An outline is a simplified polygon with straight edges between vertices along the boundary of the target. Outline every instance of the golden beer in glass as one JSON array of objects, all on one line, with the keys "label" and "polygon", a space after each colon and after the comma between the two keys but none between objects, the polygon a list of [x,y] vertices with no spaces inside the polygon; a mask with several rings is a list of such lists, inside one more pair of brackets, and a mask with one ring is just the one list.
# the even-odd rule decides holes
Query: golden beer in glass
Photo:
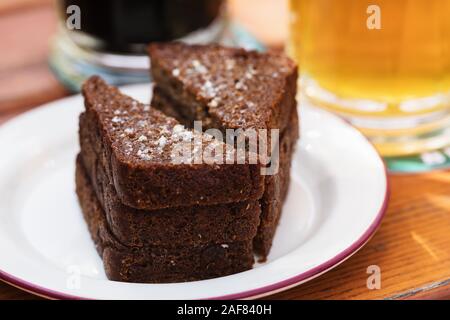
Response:
[{"label": "golden beer in glass", "polygon": [[289,54],[299,63],[302,74],[301,87],[303,94],[317,105],[330,110],[348,119],[370,137],[382,155],[389,157],[415,154],[444,147],[450,144],[450,0],[290,0],[290,37],[288,47]]}]

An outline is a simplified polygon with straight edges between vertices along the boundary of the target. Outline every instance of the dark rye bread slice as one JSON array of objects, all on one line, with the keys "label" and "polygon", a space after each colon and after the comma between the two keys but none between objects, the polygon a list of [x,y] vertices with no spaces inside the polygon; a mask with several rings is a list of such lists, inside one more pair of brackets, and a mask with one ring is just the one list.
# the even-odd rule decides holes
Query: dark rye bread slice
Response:
[{"label": "dark rye bread slice", "polygon": [[[139,246],[149,244],[159,244],[165,241],[176,243],[189,243],[193,244],[211,242],[223,242],[250,239],[255,235],[259,220],[259,208],[258,203],[252,202],[210,206],[198,206],[148,211],[134,209],[123,205],[116,196],[113,185],[106,182],[107,178],[97,159],[98,156],[94,150],[94,144],[89,141],[89,131],[80,129],[80,141],[82,153],[84,153],[89,174],[92,179],[94,188],[106,213],[111,231],[122,243]],[[262,208],[261,221],[254,242],[254,251],[264,259],[269,252],[289,184],[290,162],[298,136],[298,118],[296,108],[291,117],[291,122],[283,133],[280,142],[280,164],[279,173],[273,176],[267,176],[264,196],[260,200]],[[159,226],[164,225],[164,230]],[[83,122],[83,114],[80,121]]]},{"label": "dark rye bread slice", "polygon": [[152,97],[151,102],[152,107],[156,108],[165,114],[174,118],[182,124],[188,128],[193,128],[193,119],[185,118],[182,112],[184,106],[171,99],[172,98],[165,94],[161,88],[154,84],[153,89]]},{"label": "dark rye bread slice", "polygon": [[[279,170],[277,174],[265,177],[265,190],[263,196],[260,200],[261,206],[261,222],[254,240],[254,247],[255,253],[259,256],[261,261],[265,260],[270,250],[275,233],[281,214],[284,200],[288,190],[290,179],[290,171],[291,161],[299,135],[299,125],[297,108],[293,108],[290,115],[290,120],[288,125],[280,136],[279,159]],[[183,118],[179,111],[182,107],[175,102],[169,97],[162,93],[158,87],[155,87],[152,102],[153,106],[174,117],[185,125],[189,125],[190,120]]]},{"label": "dark rye bread slice", "polygon": [[[101,78],[93,76],[86,81],[82,89],[85,100],[87,129],[95,135],[95,144],[101,147],[106,160],[103,164],[109,177],[113,182],[118,196],[125,205],[140,209],[153,210],[177,206],[210,205],[260,199],[264,188],[264,179],[260,174],[260,164],[214,164],[203,162],[199,164],[193,163],[194,156],[184,159],[185,163],[174,163],[173,150],[179,145],[187,146],[197,154],[199,148],[192,148],[192,141],[199,141],[204,150],[211,147],[211,143],[225,151],[225,144],[216,141],[212,142],[211,137],[186,129],[174,119],[121,93],[118,89],[107,85]],[[225,162],[225,154],[221,161]]]},{"label": "dark rye bread slice", "polygon": [[81,166],[77,166],[76,175],[76,190],[83,214],[88,226],[89,231],[99,254],[103,261],[106,274],[108,279],[116,281],[150,283],[179,282],[199,280],[223,276],[247,270],[252,267],[254,260],[251,240],[217,244],[208,244],[181,246],[155,246],[139,247],[125,246],[113,236],[109,229],[105,215],[86,174]]},{"label": "dark rye bread slice", "polygon": [[224,47],[217,45],[189,45],[176,42],[172,43],[154,43],[149,46],[149,53],[151,61],[151,73],[157,88],[156,100],[159,94],[163,94],[179,106],[177,110],[182,118],[191,122],[195,120],[202,120],[204,128],[215,128],[224,131],[228,129],[278,129],[282,132],[287,125],[292,108],[296,107],[297,69],[295,63],[284,55],[276,52],[262,53],[235,48]]},{"label": "dark rye bread slice", "polygon": [[195,245],[207,243],[222,243],[247,240],[253,239],[256,234],[259,223],[260,211],[259,201],[242,202],[209,206],[203,206],[179,207],[155,210],[141,210],[126,206],[121,203],[111,182],[108,178],[89,139],[89,133],[82,129],[80,135],[81,154],[77,158],[77,166],[85,169],[88,177],[106,216],[111,233],[123,244],[131,246],[162,245],[169,243],[175,245]]},{"label": "dark rye bread slice", "polygon": [[279,147],[279,170],[277,174],[266,177],[264,197],[260,200],[261,208],[261,219],[257,234],[254,239],[254,251],[260,257],[260,261],[264,261],[269,253],[281,214],[284,202],[288,192],[290,181],[290,175],[291,163],[299,135],[299,125],[297,109],[295,108],[291,114],[291,119],[288,126],[282,134]]},{"label": "dark rye bread slice", "polygon": [[[283,135],[291,118],[291,127],[297,128],[284,135],[291,135],[291,139],[284,139],[285,149],[293,146],[298,138],[298,122],[296,106],[297,68],[291,60],[279,53],[261,53],[239,49],[222,47],[217,45],[199,46],[190,46],[178,43],[154,44],[149,46],[149,53],[152,65],[151,71],[155,84],[152,101],[152,105],[187,125],[192,125],[194,120],[201,120],[204,128],[217,128],[223,132],[227,129],[279,129]],[[266,177],[264,194],[261,200],[261,224],[254,242],[256,253],[264,260],[269,252],[280,216],[284,199],[288,188],[291,153],[287,156],[279,155],[284,160],[280,167],[280,173]],[[270,134],[267,140],[270,146]]]}]

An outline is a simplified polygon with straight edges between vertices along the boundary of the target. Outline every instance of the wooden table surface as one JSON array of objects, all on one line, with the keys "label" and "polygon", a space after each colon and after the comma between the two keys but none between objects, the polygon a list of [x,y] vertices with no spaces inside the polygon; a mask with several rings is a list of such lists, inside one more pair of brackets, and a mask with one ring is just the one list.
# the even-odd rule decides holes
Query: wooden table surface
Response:
[{"label": "wooden table surface", "polygon": [[[442,171],[426,174],[405,176],[390,176],[391,188],[391,198],[386,216],[379,230],[367,245],[351,258],[333,270],[305,284],[270,297],[276,299],[450,299],[450,171]],[[50,72],[47,65],[48,43],[55,30],[55,17],[50,0],[3,0],[0,5],[0,123],[28,109],[69,94],[58,82]],[[285,11],[278,0],[249,0],[243,1],[233,0],[231,6],[233,15],[255,32],[261,39],[270,45],[279,45],[285,31],[282,27],[264,32],[267,27],[265,12],[271,12],[274,19],[281,22],[285,20]],[[34,299],[35,296],[0,282],[0,299]],[[368,277],[367,268],[372,265],[379,266],[381,273],[381,289],[368,290],[366,283]],[[265,8],[258,14],[248,15],[250,5],[253,9],[257,6]]]}]

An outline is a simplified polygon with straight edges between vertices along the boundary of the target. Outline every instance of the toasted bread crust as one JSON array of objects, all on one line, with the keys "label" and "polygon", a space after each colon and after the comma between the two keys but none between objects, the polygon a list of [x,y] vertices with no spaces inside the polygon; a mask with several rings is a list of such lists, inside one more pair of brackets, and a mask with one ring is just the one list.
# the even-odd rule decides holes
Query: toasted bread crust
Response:
[{"label": "toasted bread crust", "polygon": [[109,279],[116,281],[147,283],[176,282],[200,280],[232,274],[250,269],[254,261],[251,240],[217,244],[213,243],[179,246],[174,245],[137,247],[124,245],[114,237],[109,228],[104,211],[101,206],[82,166],[77,165],[76,176],[76,190],[84,217],[97,250],[103,261],[106,274]]},{"label": "toasted bread crust", "polygon": [[[173,282],[199,280],[227,275],[250,269],[254,261],[253,252],[264,260],[270,251],[290,182],[290,166],[298,136],[298,118],[296,105],[297,69],[293,61],[278,53],[261,53],[214,45],[202,46],[189,46],[177,43],[151,45],[149,51],[152,61],[152,74],[155,84],[152,107],[139,103],[97,77],[90,78],[83,87],[86,111],[80,116],[80,140],[81,150],[76,167],[76,191],[92,238],[103,261],[107,277],[112,280],[131,282]],[[280,134],[278,159],[279,169],[275,175],[262,176],[260,164],[174,163],[171,152],[173,146],[180,142],[188,143],[197,137],[203,147],[212,141],[207,134],[190,130],[194,120],[203,120],[203,129],[215,128],[225,133],[225,129],[278,129]],[[222,149],[226,146],[217,142]]]},{"label": "toasted bread crust", "polygon": [[[179,206],[210,205],[255,200],[262,196],[265,178],[260,175],[260,166],[256,164],[210,164],[206,163],[196,164],[174,164],[171,158],[170,144],[179,133],[174,133],[179,124],[176,120],[161,113],[153,108],[149,108],[122,94],[115,88],[107,85],[99,77],[92,77],[82,86],[86,109],[84,120],[80,122],[80,126],[87,126],[94,136],[93,143],[101,148],[106,162],[104,166],[107,174],[114,183],[117,194],[123,203],[133,208],[153,210]],[[163,149],[156,143],[162,136],[166,142]],[[186,130],[186,135],[196,134]],[[203,141],[205,147],[210,141]],[[146,141],[139,141],[141,137]]]},{"label": "toasted bread crust", "polygon": [[296,106],[295,98],[296,94],[298,72],[295,63],[284,55],[276,52],[263,53],[235,48],[230,48],[217,45],[187,45],[182,43],[175,42],[171,43],[152,43],[148,49],[152,66],[151,71],[152,77],[159,89],[183,107],[178,109],[183,118],[191,120],[203,120],[205,127],[220,129],[278,129],[282,132],[287,125],[292,108]]},{"label": "toasted bread crust", "polygon": [[260,201],[261,207],[261,212],[260,223],[257,234],[254,239],[254,251],[260,257],[260,261],[265,261],[270,251],[277,227],[280,220],[284,202],[287,196],[290,183],[290,174],[292,158],[294,153],[299,135],[299,124],[297,111],[295,108],[291,114],[291,120],[288,126],[283,133],[280,140],[279,155],[279,172],[275,175],[266,177],[265,190],[264,194]]},{"label": "toasted bread crust", "polygon": [[[254,243],[255,252],[264,260],[269,253],[289,185],[290,178],[289,174],[292,155],[298,136],[298,118],[296,105],[297,69],[293,62],[279,53],[262,53],[213,45],[201,46],[190,46],[180,43],[170,43],[166,44],[151,44],[148,49],[152,64],[151,74],[155,82],[152,101],[152,105],[188,126],[196,120],[202,120],[206,127],[218,128],[222,131],[239,128],[279,129],[281,134],[280,165],[279,174],[265,177],[264,193],[261,199],[261,222]],[[267,142],[270,144],[270,135]]]},{"label": "toasted bread crust", "polygon": [[77,158],[77,166],[84,168],[104,212],[106,216],[111,233],[123,244],[131,246],[162,245],[169,243],[176,245],[195,245],[209,243],[223,243],[253,239],[257,231],[260,214],[260,206],[258,201],[241,202],[209,206],[178,207],[154,210],[141,210],[126,206],[120,202],[113,185],[109,180],[101,163],[92,147],[88,138],[88,132],[82,132],[80,136],[81,153]]}]

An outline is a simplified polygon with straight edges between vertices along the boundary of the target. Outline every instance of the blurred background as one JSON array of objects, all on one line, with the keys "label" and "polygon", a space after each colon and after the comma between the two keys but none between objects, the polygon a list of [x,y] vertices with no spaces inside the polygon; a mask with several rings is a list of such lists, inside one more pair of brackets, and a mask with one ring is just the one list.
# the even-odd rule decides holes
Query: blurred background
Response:
[{"label": "blurred background", "polygon": [[[58,20],[53,0],[1,0],[0,5],[0,58],[0,123],[15,115],[28,109],[49,101],[68,95],[69,91],[61,84],[50,70],[48,62],[51,40],[56,35]],[[287,10],[287,2],[280,0],[248,0],[244,1],[232,0],[229,3],[229,12],[238,22],[250,30],[260,41],[268,46],[281,48],[284,44],[287,28],[286,20]],[[266,16],[271,15],[271,23],[267,24]],[[255,6],[259,10],[254,10]]]},{"label": "blurred background", "polygon": [[[259,50],[273,49],[284,50],[299,64],[301,73],[301,96],[308,103],[335,113],[357,126],[376,146],[392,172],[421,172],[450,167],[450,18],[450,0],[379,0],[374,4],[368,0],[228,0],[105,1],[71,0],[3,0],[0,5],[0,37],[1,41],[0,82],[0,123],[27,109],[77,91],[84,80],[92,74],[99,74],[112,84],[119,85],[149,81],[149,61],[145,53],[145,45],[151,41],[167,41],[178,39],[193,43],[219,42],[225,44]],[[73,4],[80,8],[81,31],[72,17],[77,14]]]}]

